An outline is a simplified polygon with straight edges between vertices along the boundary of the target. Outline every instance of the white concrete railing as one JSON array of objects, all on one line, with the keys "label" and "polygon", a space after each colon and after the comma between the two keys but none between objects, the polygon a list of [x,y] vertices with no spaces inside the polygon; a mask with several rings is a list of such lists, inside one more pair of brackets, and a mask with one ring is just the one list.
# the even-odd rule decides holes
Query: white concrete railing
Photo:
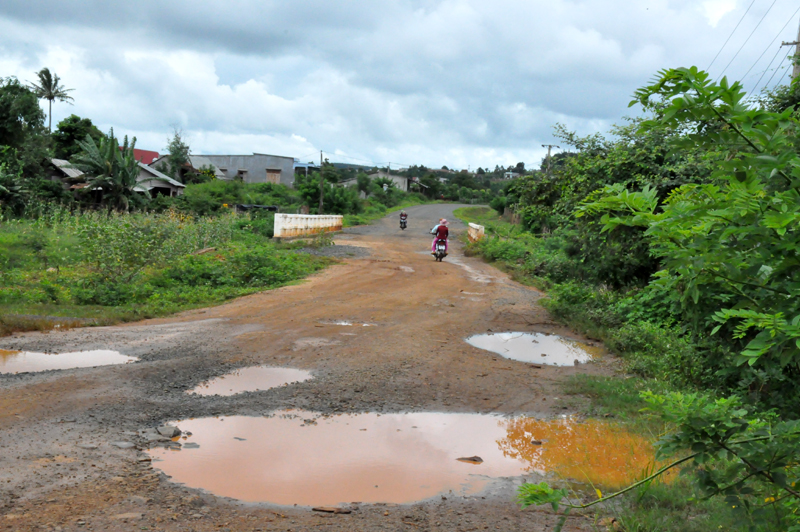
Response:
[{"label": "white concrete railing", "polygon": [[469,223],[468,232],[468,237],[471,242],[477,241],[481,239],[485,236],[485,226],[479,225],[473,223]]},{"label": "white concrete railing", "polygon": [[279,238],[284,238],[318,234],[326,232],[341,231],[343,226],[343,216],[339,215],[312,215],[276,213],[274,220],[274,237]]}]

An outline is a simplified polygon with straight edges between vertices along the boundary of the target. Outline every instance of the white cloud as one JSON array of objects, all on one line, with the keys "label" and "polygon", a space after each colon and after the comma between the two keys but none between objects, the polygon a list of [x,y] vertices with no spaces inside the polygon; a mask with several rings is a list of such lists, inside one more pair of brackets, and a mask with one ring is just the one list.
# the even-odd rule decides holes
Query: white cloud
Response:
[{"label": "white cloud", "polygon": [[737,5],[737,0],[706,0],[700,4],[702,11],[707,18],[709,23],[712,27],[716,27],[720,20],[727,14],[735,9]]},{"label": "white cloud", "polygon": [[[185,131],[196,153],[248,153],[254,151],[301,156],[323,149],[334,158],[462,168],[524,162],[532,167],[544,156],[541,144],[553,142],[552,127],[557,121],[584,134],[604,131],[628,112],[629,95],[662,68],[709,63],[745,9],[731,0],[711,0],[699,5],[693,0],[496,0],[388,0],[379,5],[356,1],[314,3],[242,1],[235,8],[214,2],[142,0],[135,5],[110,2],[80,4],[41,0],[6,0],[0,7],[0,75],[15,75],[27,81],[44,65],[59,74],[66,86],[74,88],[75,105],[55,104],[54,123],[73,112],[90,118],[102,128],[136,135],[142,148],[162,150],[174,124]],[[746,71],[791,13],[777,5],[731,67],[733,77]],[[755,8],[743,25],[752,28],[765,11]]]}]

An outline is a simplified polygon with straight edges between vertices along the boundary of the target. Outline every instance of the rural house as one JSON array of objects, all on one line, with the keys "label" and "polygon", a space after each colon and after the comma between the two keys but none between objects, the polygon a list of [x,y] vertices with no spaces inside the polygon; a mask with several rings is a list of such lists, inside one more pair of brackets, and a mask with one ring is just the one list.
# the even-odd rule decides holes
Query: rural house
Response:
[{"label": "rural house", "polygon": [[295,158],[255,153],[251,155],[205,155],[201,156],[216,166],[229,179],[240,179],[246,183],[266,183],[283,184],[289,187],[293,187],[294,181],[294,172]]},{"label": "rural house", "polygon": [[72,166],[67,160],[52,158],[50,160],[51,164],[49,177],[51,181],[57,182],[61,182],[65,189],[75,189],[79,185],[85,183],[86,177],[82,171]]},{"label": "rural house", "polygon": [[[214,171],[215,179],[228,179],[224,173],[205,156],[191,155],[188,158],[190,162],[181,169],[181,180],[186,173],[191,172],[199,173],[202,168],[210,168]],[[163,168],[168,168],[170,155],[164,155],[153,160],[149,165],[150,166],[164,173]]]},{"label": "rural house", "polygon": [[404,176],[395,175],[391,174],[381,171],[368,175],[372,181],[382,178],[386,179],[387,178],[394,182],[396,188],[404,192],[408,192],[408,183],[409,179]]},{"label": "rural house", "polygon": [[185,185],[171,178],[152,167],[139,162],[140,171],[139,172],[137,189],[145,190],[149,192],[152,197],[160,195],[171,196],[182,196]]}]

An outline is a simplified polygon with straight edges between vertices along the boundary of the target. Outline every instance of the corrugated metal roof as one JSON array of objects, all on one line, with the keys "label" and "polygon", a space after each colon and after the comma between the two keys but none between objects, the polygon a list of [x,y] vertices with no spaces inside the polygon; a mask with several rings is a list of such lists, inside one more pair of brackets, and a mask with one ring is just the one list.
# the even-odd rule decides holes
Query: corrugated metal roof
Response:
[{"label": "corrugated metal roof", "polygon": [[[185,185],[173,179],[149,166],[139,162],[140,169],[143,169],[155,177],[163,181],[165,181],[176,187],[185,188]],[[144,181],[148,179],[140,179],[140,181]]]},{"label": "corrugated metal roof", "polygon": [[64,173],[67,177],[74,178],[80,178],[84,176],[83,172],[76,168],[72,167],[68,161],[60,159],[54,158],[50,159],[51,163]]}]

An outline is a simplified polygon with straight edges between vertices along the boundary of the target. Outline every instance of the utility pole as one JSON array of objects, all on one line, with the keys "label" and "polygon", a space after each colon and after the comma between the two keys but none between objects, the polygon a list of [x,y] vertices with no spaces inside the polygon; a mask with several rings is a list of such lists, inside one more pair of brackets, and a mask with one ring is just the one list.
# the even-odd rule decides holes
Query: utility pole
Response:
[{"label": "utility pole", "polygon": [[794,79],[800,74],[800,64],[798,64],[800,57],[798,57],[798,45],[800,45],[800,26],[798,29],[798,35],[796,40],[792,42],[782,42],[780,46],[795,46],[795,51],[792,62],[793,66],[792,74],[791,78]]},{"label": "utility pole", "polygon": [[323,160],[323,153],[320,149],[320,195],[318,211],[319,215],[323,214],[323,207],[324,185]]},{"label": "utility pole", "polygon": [[551,149],[554,148],[560,149],[560,146],[547,144],[543,144],[542,147],[546,147],[548,149],[546,161],[547,165],[546,167],[546,171],[548,175],[551,173]]}]

